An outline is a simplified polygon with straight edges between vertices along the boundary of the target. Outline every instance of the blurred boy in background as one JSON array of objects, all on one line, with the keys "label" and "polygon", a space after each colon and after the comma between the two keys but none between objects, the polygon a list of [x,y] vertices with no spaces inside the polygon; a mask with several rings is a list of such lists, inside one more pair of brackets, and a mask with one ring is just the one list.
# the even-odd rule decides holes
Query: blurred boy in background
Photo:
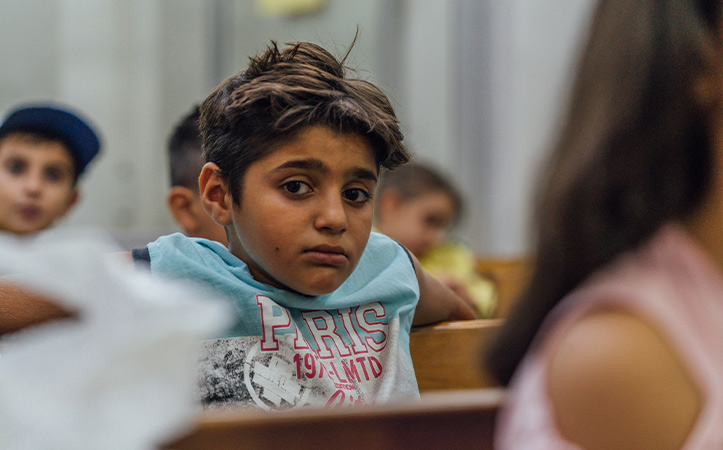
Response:
[{"label": "blurred boy in background", "polygon": [[19,235],[33,234],[52,226],[56,220],[66,215],[76,203],[79,197],[77,182],[87,166],[100,151],[100,143],[97,135],[89,125],[76,114],[64,109],[43,105],[35,105],[16,108],[0,126],[0,230]]},{"label": "blurred boy in background", "polygon": [[220,242],[226,246],[227,241],[224,228],[218,224],[206,213],[200,200],[198,178],[204,163],[202,152],[202,145],[199,127],[199,120],[200,116],[199,107],[195,106],[176,126],[168,141],[171,187],[167,197],[168,207],[175,220],[188,237],[200,237]]},{"label": "blurred boy in background", "polygon": [[[70,211],[79,199],[78,181],[88,165],[100,151],[100,142],[96,133],[84,119],[64,108],[45,105],[26,105],[17,108],[10,113],[0,127],[0,231],[22,236],[31,236],[48,228]],[[30,322],[39,322],[68,317],[71,313],[50,302],[19,290],[12,285],[2,284],[0,288],[0,333],[17,330]]]},{"label": "blurred boy in background", "polygon": [[476,258],[468,248],[447,238],[448,231],[458,221],[463,209],[463,199],[455,186],[438,172],[426,165],[415,163],[387,172],[382,176],[377,195],[375,226],[382,233],[399,242],[415,255],[424,269],[476,306],[479,318],[488,318],[494,315],[497,301],[494,283],[476,273]]}]

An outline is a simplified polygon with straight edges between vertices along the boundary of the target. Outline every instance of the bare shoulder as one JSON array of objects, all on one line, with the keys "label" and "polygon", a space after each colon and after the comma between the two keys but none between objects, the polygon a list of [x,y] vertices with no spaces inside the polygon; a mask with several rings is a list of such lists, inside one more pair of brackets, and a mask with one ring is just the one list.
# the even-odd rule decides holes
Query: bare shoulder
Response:
[{"label": "bare shoulder", "polygon": [[588,449],[679,449],[693,427],[702,405],[701,395],[682,362],[659,331],[645,321],[628,313],[619,311],[601,311],[581,319],[551,344],[548,366],[548,389],[559,429],[566,438]]}]

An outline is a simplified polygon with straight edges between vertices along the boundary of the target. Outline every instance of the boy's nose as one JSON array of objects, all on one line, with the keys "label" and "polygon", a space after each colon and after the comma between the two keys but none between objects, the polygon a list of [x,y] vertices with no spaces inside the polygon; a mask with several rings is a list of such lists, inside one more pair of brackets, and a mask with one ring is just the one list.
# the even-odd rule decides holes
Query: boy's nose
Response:
[{"label": "boy's nose", "polygon": [[347,230],[347,215],[344,206],[343,199],[339,196],[328,195],[323,201],[319,203],[317,214],[315,220],[315,225],[317,229],[324,230],[334,233],[340,233]]},{"label": "boy's nose", "polygon": [[447,230],[441,229],[428,229],[424,236],[422,240],[424,244],[426,250],[439,244],[443,241]]},{"label": "boy's nose", "polygon": [[43,183],[42,177],[36,174],[29,174],[25,177],[23,185],[25,190],[28,195],[35,196],[39,195],[42,191]]}]

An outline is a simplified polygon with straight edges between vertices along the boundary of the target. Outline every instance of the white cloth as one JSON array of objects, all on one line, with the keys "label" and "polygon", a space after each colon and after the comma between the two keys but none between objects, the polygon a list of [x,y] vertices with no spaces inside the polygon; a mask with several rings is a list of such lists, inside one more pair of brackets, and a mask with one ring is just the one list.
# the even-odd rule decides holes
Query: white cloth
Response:
[{"label": "white cloth", "polygon": [[53,230],[32,238],[0,237],[0,280],[24,286],[78,312],[79,320],[63,320],[30,328],[3,338],[0,363],[0,449],[151,449],[180,431],[198,409],[194,399],[199,345],[204,338],[216,334],[229,325],[227,303],[209,298],[208,293],[182,283],[159,280],[134,269],[128,257],[120,253],[109,238],[97,232]]}]

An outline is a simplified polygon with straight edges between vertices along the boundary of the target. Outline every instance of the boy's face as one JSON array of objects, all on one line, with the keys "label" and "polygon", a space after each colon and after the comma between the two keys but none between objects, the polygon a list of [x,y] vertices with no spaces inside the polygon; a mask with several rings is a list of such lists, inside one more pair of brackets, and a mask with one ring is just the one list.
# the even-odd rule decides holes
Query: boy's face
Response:
[{"label": "boy's face", "polygon": [[71,156],[63,144],[53,141],[35,142],[29,137],[18,134],[10,134],[0,139],[0,229],[17,234],[26,234],[40,231],[50,226],[58,218],[66,214],[77,199],[77,192],[74,186],[74,164]]},{"label": "boy's face", "polygon": [[246,263],[255,279],[277,287],[288,289],[307,295],[319,295],[333,292],[347,279],[356,266],[367,244],[372,224],[374,206],[372,198],[377,182],[377,171],[371,147],[364,137],[354,134],[340,134],[327,127],[313,126],[302,130],[298,135],[249,166],[243,178],[240,206],[232,203],[230,193],[225,195],[231,212],[226,223],[230,222],[229,249]]},{"label": "boy's face", "polygon": [[411,199],[401,199],[396,192],[389,192],[384,194],[389,200],[383,198],[379,209],[378,226],[381,232],[398,241],[416,256],[421,258],[434,246],[441,242],[453,221],[455,213],[454,201],[449,195],[441,191],[423,194]]}]

